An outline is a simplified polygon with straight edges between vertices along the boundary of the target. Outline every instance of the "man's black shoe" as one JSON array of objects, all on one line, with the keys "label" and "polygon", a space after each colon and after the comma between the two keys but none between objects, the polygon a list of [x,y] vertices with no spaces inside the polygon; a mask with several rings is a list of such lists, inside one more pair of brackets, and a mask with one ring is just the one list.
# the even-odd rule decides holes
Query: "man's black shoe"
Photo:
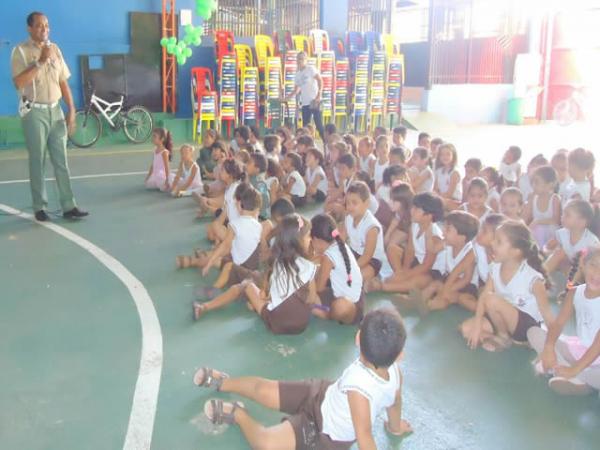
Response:
[{"label": "man's black shoe", "polygon": [[68,219],[74,220],[76,219],[80,219],[89,215],[89,213],[85,211],[80,210],[76,207],[71,210],[63,213],[63,218]]},{"label": "man's black shoe", "polygon": [[35,212],[35,219],[40,222],[44,222],[49,220],[49,216],[47,214],[44,210],[40,210]]}]

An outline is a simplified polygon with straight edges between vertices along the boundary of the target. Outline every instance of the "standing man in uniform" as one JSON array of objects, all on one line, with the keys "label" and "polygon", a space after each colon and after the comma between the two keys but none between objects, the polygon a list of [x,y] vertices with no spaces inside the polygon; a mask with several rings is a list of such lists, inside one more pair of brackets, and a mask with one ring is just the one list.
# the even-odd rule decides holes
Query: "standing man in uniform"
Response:
[{"label": "standing man in uniform", "polygon": [[322,79],[317,69],[307,64],[307,56],[305,52],[299,52],[297,56],[297,62],[298,70],[295,79],[295,88],[292,94],[292,97],[300,94],[300,101],[303,125],[305,126],[310,123],[312,116],[314,119],[316,128],[320,136],[324,143],[324,131],[322,121],[322,116],[320,107],[322,86]]},{"label": "standing man in uniform", "polygon": [[[45,210],[47,206],[47,199],[45,181],[45,161],[47,152],[53,165],[60,196],[64,219],[79,219],[89,214],[77,208],[72,191],[69,170],[66,158],[67,128],[71,134],[75,126],[75,109],[71,92],[67,81],[70,76],[70,72],[58,47],[49,41],[49,25],[47,17],[41,12],[32,12],[27,18],[27,25],[30,39],[16,46],[12,54],[12,74],[14,83],[19,92],[20,100],[19,113],[22,119],[22,123],[29,159],[30,185],[36,220],[44,222],[49,219]],[[61,97],[65,101],[67,108],[66,120],[60,105]]]}]

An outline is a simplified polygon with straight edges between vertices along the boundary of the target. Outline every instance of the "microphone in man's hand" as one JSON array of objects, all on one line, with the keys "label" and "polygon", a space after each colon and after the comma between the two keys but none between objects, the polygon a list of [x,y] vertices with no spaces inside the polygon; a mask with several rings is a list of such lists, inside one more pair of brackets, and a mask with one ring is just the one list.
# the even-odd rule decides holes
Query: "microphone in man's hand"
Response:
[{"label": "microphone in man's hand", "polygon": [[[51,41],[48,39],[46,40],[45,40],[43,45],[48,48],[50,48],[52,45]],[[49,60],[50,65],[54,68],[54,59],[53,57],[49,57],[48,62]]]}]

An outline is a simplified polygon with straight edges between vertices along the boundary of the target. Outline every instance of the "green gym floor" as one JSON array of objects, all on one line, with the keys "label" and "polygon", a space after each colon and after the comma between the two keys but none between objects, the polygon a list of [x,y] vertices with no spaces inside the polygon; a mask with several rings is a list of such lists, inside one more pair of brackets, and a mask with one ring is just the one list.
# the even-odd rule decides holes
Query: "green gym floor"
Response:
[{"label": "green gym floor", "polygon": [[[208,285],[216,275],[204,280],[193,270],[175,271],[174,256],[198,246],[208,247],[201,220],[196,222],[191,199],[174,199],[143,189],[143,175],[133,173],[146,170],[152,156],[149,147],[121,146],[69,151],[74,190],[82,207],[91,210],[89,219],[74,224],[53,216],[53,229],[0,210],[0,374],[0,449],[95,449],[144,448],[150,437],[153,450],[247,449],[238,428],[214,430],[203,417],[202,406],[211,394],[194,387],[190,378],[199,366],[215,367],[234,375],[250,374],[288,380],[315,377],[336,378],[357,355],[353,328],[314,320],[302,336],[284,337],[269,335],[258,317],[249,313],[243,305],[236,305],[193,323],[191,309],[195,288]],[[405,375],[403,412],[416,431],[402,440],[390,439],[378,422],[376,430],[378,449],[594,449],[600,441],[600,401],[597,395],[581,398],[563,398],[550,391],[543,380],[534,377],[529,363],[533,352],[518,347],[498,355],[467,349],[456,329],[467,314],[457,308],[423,318],[402,309],[409,335],[402,368]],[[27,177],[25,151],[0,151],[0,204],[31,214]],[[276,424],[282,415],[249,403],[250,411],[267,424]],[[369,295],[367,309],[392,304],[384,295]],[[58,210],[55,183],[48,182],[50,210]]]}]

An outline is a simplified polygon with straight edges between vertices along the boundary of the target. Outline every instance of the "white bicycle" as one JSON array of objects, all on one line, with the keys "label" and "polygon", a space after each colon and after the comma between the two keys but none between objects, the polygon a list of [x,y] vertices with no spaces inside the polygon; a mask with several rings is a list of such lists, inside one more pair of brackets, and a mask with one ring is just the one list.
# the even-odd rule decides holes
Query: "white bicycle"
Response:
[{"label": "white bicycle", "polygon": [[142,106],[126,107],[126,94],[116,93],[121,99],[116,102],[109,102],[97,96],[92,88],[92,93],[85,109],[77,111],[75,117],[76,126],[74,133],[68,138],[76,147],[87,148],[96,143],[102,134],[102,121],[99,114],[103,117],[113,131],[117,131],[122,127],[125,135],[130,142],[139,144],[147,141],[151,135],[153,128],[153,119],[149,110]]}]

